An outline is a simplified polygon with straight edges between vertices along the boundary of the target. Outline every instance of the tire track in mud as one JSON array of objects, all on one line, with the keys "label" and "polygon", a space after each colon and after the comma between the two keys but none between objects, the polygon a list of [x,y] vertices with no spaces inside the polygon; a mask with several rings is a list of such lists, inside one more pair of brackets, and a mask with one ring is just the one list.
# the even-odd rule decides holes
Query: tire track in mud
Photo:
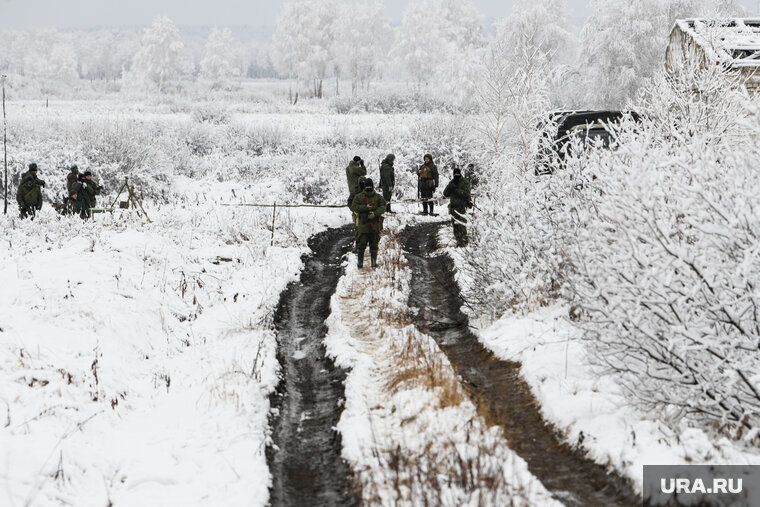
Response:
[{"label": "tire track in mud", "polygon": [[510,447],[527,462],[529,470],[538,478],[557,500],[571,506],[627,506],[640,505],[641,501],[623,478],[589,459],[580,451],[561,441],[555,430],[544,421],[537,401],[520,373],[521,363],[498,359],[492,352],[484,347],[470,329],[467,316],[460,310],[461,298],[453,273],[453,262],[448,255],[430,256],[438,247],[436,234],[441,224],[429,222],[406,228],[403,232],[403,243],[412,272],[409,308],[419,310],[414,318],[416,327],[436,340],[463,381],[465,389],[487,422],[502,427]]},{"label": "tire track in mud", "polygon": [[275,316],[278,345],[277,356],[281,366],[281,382],[270,398],[272,413],[269,424],[272,429],[272,444],[267,449],[267,460],[272,478],[270,490],[270,506],[320,505],[353,506],[359,502],[350,467],[341,457],[342,442],[340,434],[334,429],[343,411],[345,371],[339,368],[326,356],[323,340],[327,332],[325,320],[330,315],[330,299],[343,272],[342,257],[349,249],[353,234],[353,225],[335,229],[329,229],[310,238],[309,243],[312,253],[303,259],[304,265],[299,281],[292,281],[281,295]]}]

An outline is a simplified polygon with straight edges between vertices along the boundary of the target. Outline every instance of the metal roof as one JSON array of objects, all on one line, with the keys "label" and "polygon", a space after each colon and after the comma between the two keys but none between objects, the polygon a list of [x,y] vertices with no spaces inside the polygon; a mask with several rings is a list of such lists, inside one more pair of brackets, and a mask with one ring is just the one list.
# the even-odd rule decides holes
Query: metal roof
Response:
[{"label": "metal roof", "polygon": [[760,18],[742,18],[718,20],[714,19],[694,19],[677,19],[673,31],[677,28],[692,38],[703,50],[715,57],[717,61],[731,67],[760,67]]}]

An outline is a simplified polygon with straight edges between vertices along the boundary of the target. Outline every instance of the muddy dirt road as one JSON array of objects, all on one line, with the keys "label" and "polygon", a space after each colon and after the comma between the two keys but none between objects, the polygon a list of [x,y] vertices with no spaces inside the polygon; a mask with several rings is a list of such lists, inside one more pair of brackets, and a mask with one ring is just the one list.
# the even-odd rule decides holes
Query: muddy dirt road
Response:
[{"label": "muddy dirt road", "polygon": [[547,426],[541,415],[539,406],[528,385],[520,375],[520,363],[500,360],[481,344],[468,327],[468,318],[460,310],[461,301],[453,273],[453,263],[447,255],[430,256],[437,248],[436,234],[441,224],[426,223],[406,228],[403,233],[404,246],[413,273],[409,309],[418,309],[415,319],[416,327],[436,340],[463,381],[468,394],[478,407],[478,411],[491,424],[497,424],[503,428],[510,447],[526,461],[530,470],[559,501],[572,506],[639,506],[641,501],[625,480],[588,459],[580,452],[561,442],[553,428]]},{"label": "muddy dirt road", "polygon": [[327,330],[325,320],[330,312],[330,299],[342,274],[341,257],[348,251],[353,235],[353,225],[335,229],[330,229],[309,239],[312,254],[307,257],[299,281],[291,282],[281,296],[275,317],[275,322],[278,338],[278,359],[282,367],[282,380],[277,390],[271,397],[273,412],[270,422],[272,429],[273,446],[267,449],[267,459],[273,482],[270,492],[270,504],[277,506],[313,505],[350,506],[358,504],[358,500],[349,465],[341,458],[341,436],[334,429],[342,413],[345,373],[326,357],[323,342]]}]

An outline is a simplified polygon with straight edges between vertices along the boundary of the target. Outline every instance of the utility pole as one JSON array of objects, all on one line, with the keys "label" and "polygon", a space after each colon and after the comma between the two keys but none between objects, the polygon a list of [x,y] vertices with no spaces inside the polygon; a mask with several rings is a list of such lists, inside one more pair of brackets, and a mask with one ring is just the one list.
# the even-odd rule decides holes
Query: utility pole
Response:
[{"label": "utility pole", "polygon": [[0,77],[0,81],[2,85],[2,95],[3,117],[3,123],[4,129],[3,136],[4,158],[4,214],[7,214],[8,202],[8,178],[7,155],[7,124],[5,100],[5,87],[6,75],[2,74]]}]

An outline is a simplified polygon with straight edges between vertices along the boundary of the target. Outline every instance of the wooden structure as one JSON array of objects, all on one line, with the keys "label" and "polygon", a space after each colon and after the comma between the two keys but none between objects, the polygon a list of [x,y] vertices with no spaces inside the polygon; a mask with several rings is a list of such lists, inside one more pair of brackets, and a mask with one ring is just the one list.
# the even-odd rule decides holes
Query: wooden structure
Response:
[{"label": "wooden structure", "polygon": [[741,80],[748,90],[755,93],[760,92],[760,18],[745,18],[741,19],[711,20],[707,19],[680,19],[676,21],[671,31],[666,52],[666,71],[671,74],[677,74],[697,63],[701,66],[720,65],[741,74]]}]

